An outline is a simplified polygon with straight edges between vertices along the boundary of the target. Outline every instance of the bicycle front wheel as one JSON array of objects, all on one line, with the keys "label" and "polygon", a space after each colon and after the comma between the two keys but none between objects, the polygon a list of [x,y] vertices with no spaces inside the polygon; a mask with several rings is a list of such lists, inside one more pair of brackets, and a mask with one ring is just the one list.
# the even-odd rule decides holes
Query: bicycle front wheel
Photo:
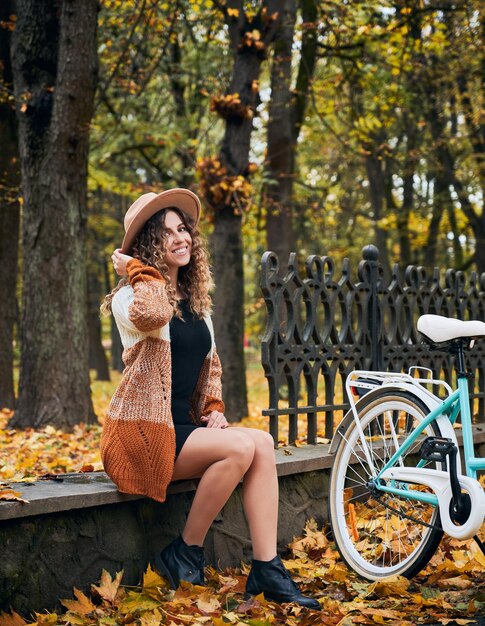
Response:
[{"label": "bicycle front wheel", "polygon": [[[335,543],[346,565],[368,580],[377,580],[387,576],[400,575],[410,578],[419,572],[427,564],[439,545],[443,532],[440,527],[439,510],[434,506],[403,497],[378,491],[373,486],[374,475],[364,451],[368,450],[376,473],[385,465],[412,430],[422,421],[429,410],[420,400],[406,391],[397,389],[382,389],[365,396],[357,405],[364,438],[359,432],[353,419],[344,434],[337,450],[331,474],[329,489],[329,513]],[[406,466],[416,466],[419,460],[417,452],[425,436],[441,436],[438,423],[432,421],[423,434],[401,458],[397,463]],[[430,491],[427,487],[417,485],[409,488]]]}]

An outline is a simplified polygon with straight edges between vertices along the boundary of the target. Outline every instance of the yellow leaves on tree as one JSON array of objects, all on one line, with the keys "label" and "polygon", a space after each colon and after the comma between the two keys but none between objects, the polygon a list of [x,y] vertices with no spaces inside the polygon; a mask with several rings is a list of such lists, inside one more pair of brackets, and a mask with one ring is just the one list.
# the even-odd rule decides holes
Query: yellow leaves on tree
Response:
[{"label": "yellow leaves on tree", "polygon": [[210,109],[213,112],[217,112],[223,119],[251,119],[254,114],[252,107],[242,102],[239,93],[234,93],[232,94],[228,94],[224,96],[215,96],[211,98]]},{"label": "yellow leaves on tree", "polygon": [[262,40],[260,31],[253,29],[255,30],[245,32],[242,37],[239,45],[239,49],[248,48],[252,47],[256,50],[262,52],[266,49],[266,44]]},{"label": "yellow leaves on tree", "polygon": [[242,175],[228,175],[227,168],[223,166],[219,159],[212,157],[199,159],[197,163],[197,171],[200,178],[199,190],[206,200],[209,205],[216,211],[226,207],[231,207],[235,214],[241,215],[250,208],[252,197],[252,187],[248,180]]}]

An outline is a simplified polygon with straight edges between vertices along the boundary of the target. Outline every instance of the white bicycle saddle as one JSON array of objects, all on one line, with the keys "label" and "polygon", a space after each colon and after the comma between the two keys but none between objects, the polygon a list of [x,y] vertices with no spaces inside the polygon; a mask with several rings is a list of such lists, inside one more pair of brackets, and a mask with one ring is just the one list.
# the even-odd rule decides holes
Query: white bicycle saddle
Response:
[{"label": "white bicycle saddle", "polygon": [[417,330],[435,343],[439,343],[449,341],[460,338],[474,338],[485,337],[485,323],[480,321],[463,321],[449,318],[437,315],[427,314],[420,317],[417,322]]}]

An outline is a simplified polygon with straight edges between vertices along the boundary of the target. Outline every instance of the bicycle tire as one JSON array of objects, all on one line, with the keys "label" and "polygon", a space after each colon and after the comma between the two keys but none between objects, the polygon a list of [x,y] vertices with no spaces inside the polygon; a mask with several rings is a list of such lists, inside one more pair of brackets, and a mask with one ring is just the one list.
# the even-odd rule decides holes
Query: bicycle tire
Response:
[{"label": "bicycle tire", "polygon": [[[440,525],[439,511],[437,507],[382,492],[371,492],[368,482],[372,477],[362,449],[359,445],[360,435],[353,419],[343,434],[336,452],[330,478],[329,491],[329,516],[335,544],[343,560],[349,568],[368,580],[378,580],[386,576],[399,575],[411,578],[427,565],[437,548],[443,535]],[[379,470],[396,449],[392,433],[393,427],[400,446],[405,436],[429,412],[423,401],[403,389],[387,389],[373,391],[358,402],[358,412],[365,438],[369,445],[374,464]],[[416,453],[425,435],[441,436],[439,425],[435,420],[427,428],[423,437],[417,441],[403,458],[404,465],[417,465]],[[398,515],[392,509],[397,510],[436,528],[412,522],[402,514]],[[427,467],[436,467],[436,464],[427,463]]]}]

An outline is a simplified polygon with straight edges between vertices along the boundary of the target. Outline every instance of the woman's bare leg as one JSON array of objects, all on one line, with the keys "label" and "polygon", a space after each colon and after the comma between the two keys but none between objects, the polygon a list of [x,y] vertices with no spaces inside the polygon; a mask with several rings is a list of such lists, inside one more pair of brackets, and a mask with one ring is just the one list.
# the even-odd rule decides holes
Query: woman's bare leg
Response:
[{"label": "woman's bare leg", "polygon": [[278,496],[278,482],[275,461],[274,440],[270,434],[261,430],[246,428],[234,428],[230,430],[240,431],[254,440],[255,450],[254,459],[244,477],[243,482],[243,499],[244,509],[250,530],[254,558],[261,561],[268,561],[274,558],[277,553]]},{"label": "woman's bare leg", "polygon": [[191,433],[184,445],[175,463],[173,480],[201,478],[182,534],[184,541],[189,545],[202,545],[211,524],[230,496],[233,491],[252,463],[255,452],[255,446],[252,438],[235,429],[223,429],[199,428]]},{"label": "woman's bare leg", "polygon": [[239,482],[243,477],[243,503],[250,530],[254,558],[263,561],[271,560],[276,554],[278,506],[278,484],[275,464],[273,439],[268,433],[255,429],[244,428],[212,429],[201,428],[193,432],[187,440],[175,464],[173,480],[201,477],[183,533],[184,541],[190,545],[201,545],[212,522],[224,505]]}]

